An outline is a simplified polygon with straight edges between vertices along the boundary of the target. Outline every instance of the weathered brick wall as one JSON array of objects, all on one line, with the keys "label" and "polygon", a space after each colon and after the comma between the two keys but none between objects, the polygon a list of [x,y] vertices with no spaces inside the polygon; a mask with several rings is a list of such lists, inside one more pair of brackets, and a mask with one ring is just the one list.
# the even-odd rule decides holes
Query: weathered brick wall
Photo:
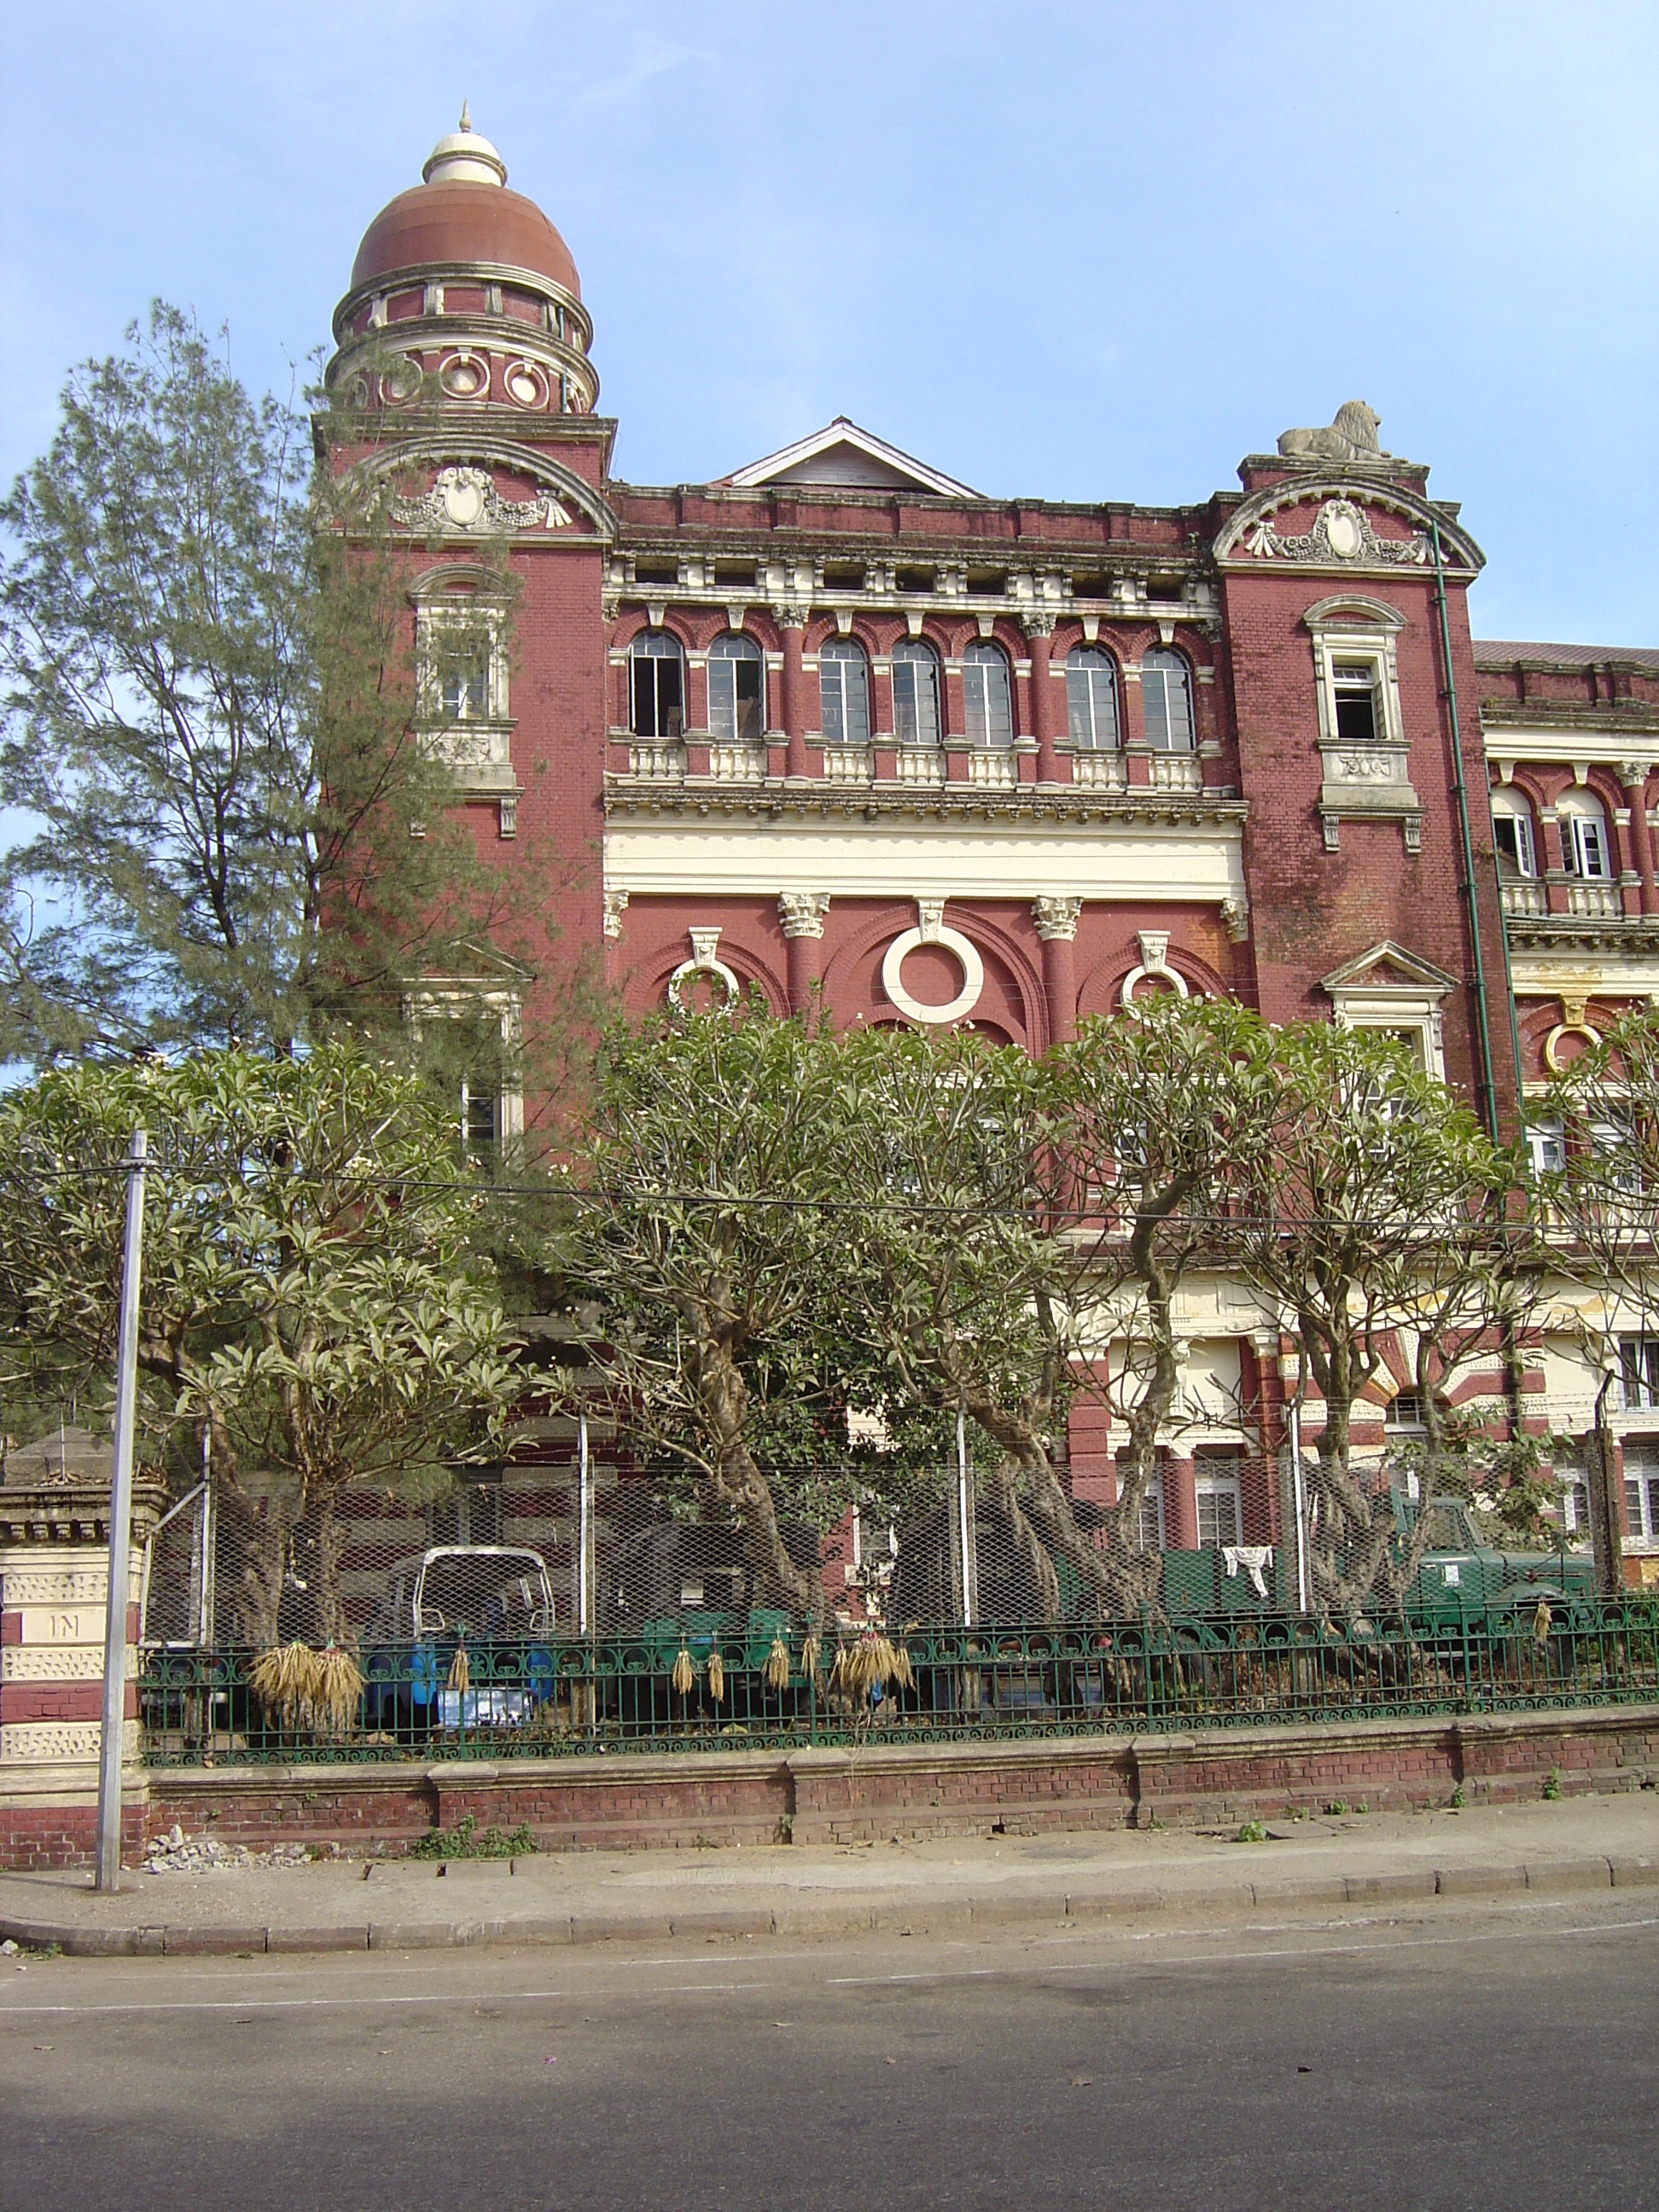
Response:
[{"label": "weathered brick wall", "polygon": [[[146,1805],[129,1807],[124,1830],[127,1854],[173,1825],[259,1850],[292,1841],[399,1854],[438,1825],[451,1829],[470,1814],[480,1828],[528,1826],[540,1848],[675,1848],[793,1840],[815,1844],[976,1833],[1223,1823],[1316,1809],[1336,1799],[1376,1811],[1445,1805],[1460,1784],[1469,1804],[1536,1798],[1553,1771],[1565,1793],[1659,1787],[1659,1706],[1163,1735],[1083,1737],[1017,1742],[631,1757],[427,1766],[180,1771],[151,1776]],[[10,1869],[89,1863],[94,1845],[93,1807],[0,1808],[0,1863]]]}]

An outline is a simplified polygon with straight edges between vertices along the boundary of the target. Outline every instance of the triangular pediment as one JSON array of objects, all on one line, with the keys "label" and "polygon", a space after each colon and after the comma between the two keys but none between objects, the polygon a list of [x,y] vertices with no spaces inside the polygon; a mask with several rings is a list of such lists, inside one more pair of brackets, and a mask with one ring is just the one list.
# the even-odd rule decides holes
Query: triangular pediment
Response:
[{"label": "triangular pediment", "polygon": [[1457,988],[1459,979],[1386,939],[1322,979],[1322,988],[1330,995],[1362,990],[1404,991],[1443,994]]},{"label": "triangular pediment", "polygon": [[878,490],[906,490],[956,498],[978,498],[976,492],[867,432],[842,416],[820,430],[718,481],[736,487],[805,486]]},{"label": "triangular pediment", "polygon": [[526,986],[534,981],[534,970],[485,942],[460,939],[450,945],[445,967],[427,971],[415,988],[416,991],[439,992],[456,987]]}]

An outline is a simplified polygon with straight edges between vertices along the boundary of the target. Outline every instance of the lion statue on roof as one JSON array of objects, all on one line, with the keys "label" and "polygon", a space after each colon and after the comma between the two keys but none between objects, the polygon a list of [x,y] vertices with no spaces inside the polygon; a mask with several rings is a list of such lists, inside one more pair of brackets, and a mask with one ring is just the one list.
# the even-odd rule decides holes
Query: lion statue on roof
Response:
[{"label": "lion statue on roof", "polygon": [[1300,460],[1347,462],[1381,459],[1377,434],[1381,418],[1364,401],[1356,399],[1342,404],[1329,428],[1292,428],[1279,435],[1276,445],[1280,456]]}]

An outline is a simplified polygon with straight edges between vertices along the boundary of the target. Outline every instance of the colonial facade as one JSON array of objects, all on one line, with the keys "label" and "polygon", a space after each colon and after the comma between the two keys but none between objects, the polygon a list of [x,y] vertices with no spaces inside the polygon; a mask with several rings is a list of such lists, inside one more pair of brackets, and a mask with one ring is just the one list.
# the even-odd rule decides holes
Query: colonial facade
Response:
[{"label": "colonial facade", "polygon": [[[1659,763],[1659,655],[1472,641],[1467,598],[1484,559],[1453,503],[1429,496],[1427,468],[1386,452],[1363,403],[1243,459],[1237,488],[1169,507],[988,497],[843,418],[713,483],[647,487],[617,480],[576,269],[562,239],[465,119],[366,232],[336,322],[330,389],[360,426],[338,458],[399,474],[398,522],[422,550],[410,617],[422,640],[464,620],[497,642],[441,684],[431,740],[454,766],[457,802],[505,869],[537,849],[559,854],[562,944],[592,951],[630,1009],[760,994],[780,1013],[822,998],[838,1023],[957,1023],[1035,1051],[1152,991],[1235,994],[1276,1022],[1311,1017],[1388,1029],[1500,1130],[1516,1127],[1527,1091],[1606,1006],[1659,993],[1659,910],[1647,781]],[[1270,1455],[1282,1381],[1279,1334],[1216,1285],[1195,1297],[1194,1364],[1254,1411],[1249,1430],[1214,1429],[1218,1449]],[[1168,1544],[1276,1538],[1277,1495],[1172,1453],[1158,1510]],[[1536,1425],[1586,1429],[1595,1381],[1566,1349],[1537,1376]],[[502,969],[471,979],[513,1027],[545,984]],[[1628,1484],[1632,1549],[1659,1535],[1659,1464]],[[1073,1482],[1110,1489],[1110,1436],[1073,1435]],[[476,1137],[510,1136],[523,1105],[514,1091],[469,1106]],[[509,650],[499,564],[504,544],[514,605]],[[1621,1425],[1656,1414],[1638,1388]]]}]

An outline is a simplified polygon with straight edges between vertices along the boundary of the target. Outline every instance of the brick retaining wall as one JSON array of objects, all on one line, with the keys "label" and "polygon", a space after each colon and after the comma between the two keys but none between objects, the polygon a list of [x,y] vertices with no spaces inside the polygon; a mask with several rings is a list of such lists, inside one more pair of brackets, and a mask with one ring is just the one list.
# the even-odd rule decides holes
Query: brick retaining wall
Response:
[{"label": "brick retaining wall", "polygon": [[[1553,1770],[1567,1793],[1659,1786],[1659,1705],[1326,1726],[950,1744],[656,1755],[595,1755],[551,1760],[155,1771],[123,1820],[128,1849],[173,1825],[258,1849],[289,1840],[399,1854],[438,1825],[451,1828],[470,1813],[480,1827],[528,1826],[542,1850],[773,1843],[787,1834],[805,1844],[1016,1831],[1220,1824],[1318,1808],[1337,1798],[1380,1812],[1445,1803],[1460,1783],[1470,1804],[1538,1797]],[[37,1802],[0,1808],[0,1867],[86,1864],[93,1850],[93,1808]]]}]

